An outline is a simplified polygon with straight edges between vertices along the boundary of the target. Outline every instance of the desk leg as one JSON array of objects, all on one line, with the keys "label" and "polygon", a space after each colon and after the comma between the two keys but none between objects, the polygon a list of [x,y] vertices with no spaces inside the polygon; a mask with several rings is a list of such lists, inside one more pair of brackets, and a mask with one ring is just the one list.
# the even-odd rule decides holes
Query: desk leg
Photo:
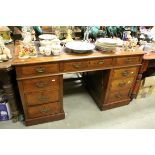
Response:
[{"label": "desk leg", "polygon": [[131,100],[137,97],[141,84],[142,77],[143,73],[147,70],[149,62],[150,61],[143,60],[142,65],[140,68],[138,75],[136,80],[135,85],[132,91],[131,98]]}]

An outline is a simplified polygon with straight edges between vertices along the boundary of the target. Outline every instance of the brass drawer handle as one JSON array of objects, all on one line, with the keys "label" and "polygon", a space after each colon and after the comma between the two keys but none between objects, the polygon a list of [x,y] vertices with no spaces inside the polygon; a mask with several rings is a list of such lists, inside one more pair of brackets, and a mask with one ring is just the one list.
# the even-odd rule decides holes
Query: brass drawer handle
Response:
[{"label": "brass drawer handle", "polygon": [[125,77],[129,75],[129,73],[126,69],[126,71],[122,72],[122,76],[124,76]]},{"label": "brass drawer handle", "polygon": [[37,82],[35,85],[37,86],[35,87],[42,88],[44,87],[47,86],[47,83],[40,81],[41,82]]},{"label": "brass drawer handle", "polygon": [[46,102],[50,99],[46,96],[39,96],[38,99],[40,102]]},{"label": "brass drawer handle", "polygon": [[80,68],[81,65],[79,64],[73,64],[73,67],[76,68]]},{"label": "brass drawer handle", "polygon": [[37,67],[39,68],[35,68],[36,73],[44,73],[45,72],[45,68],[43,67]]},{"label": "brass drawer handle", "polygon": [[104,60],[101,60],[97,63],[100,64],[104,64]]},{"label": "brass drawer handle", "polygon": [[49,111],[49,109],[44,107],[45,108],[40,109],[40,112],[43,113],[48,113]]},{"label": "brass drawer handle", "polygon": [[119,85],[119,87],[123,87],[127,84],[125,82],[121,82],[117,85]]}]

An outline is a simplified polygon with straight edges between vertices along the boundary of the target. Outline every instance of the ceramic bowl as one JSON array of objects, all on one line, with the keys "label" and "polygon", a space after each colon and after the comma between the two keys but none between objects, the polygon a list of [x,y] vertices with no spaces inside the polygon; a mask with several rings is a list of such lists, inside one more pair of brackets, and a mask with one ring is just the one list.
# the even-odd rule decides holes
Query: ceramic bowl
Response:
[{"label": "ceramic bowl", "polygon": [[48,46],[53,44],[54,43],[50,40],[41,40],[40,43],[41,46]]}]

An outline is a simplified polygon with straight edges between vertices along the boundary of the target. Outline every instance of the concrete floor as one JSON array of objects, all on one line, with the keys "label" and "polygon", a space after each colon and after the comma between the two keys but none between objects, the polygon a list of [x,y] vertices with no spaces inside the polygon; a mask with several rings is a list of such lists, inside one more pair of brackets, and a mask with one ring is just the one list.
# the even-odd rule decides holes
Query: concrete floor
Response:
[{"label": "concrete floor", "polygon": [[8,121],[0,122],[0,128],[4,128],[13,129],[15,128],[20,129],[47,129],[45,128],[54,129],[71,129],[75,128],[82,129],[88,128],[86,129],[94,129],[94,128],[98,129],[102,128],[111,129],[118,129],[116,128],[125,129],[129,129],[133,128],[135,129],[139,128],[140,129],[145,128],[149,129],[151,128],[155,128],[155,96],[154,98],[155,93],[145,98],[138,99],[134,99],[129,105],[116,108],[109,110],[104,111],[100,111],[95,103],[91,97],[86,91],[79,81],[76,81],[72,82],[67,82],[64,86],[65,91],[64,92],[64,110],[66,114],[66,118],[63,120],[52,122],[36,125],[30,126],[28,127],[24,126],[22,122],[12,123],[12,120]]}]

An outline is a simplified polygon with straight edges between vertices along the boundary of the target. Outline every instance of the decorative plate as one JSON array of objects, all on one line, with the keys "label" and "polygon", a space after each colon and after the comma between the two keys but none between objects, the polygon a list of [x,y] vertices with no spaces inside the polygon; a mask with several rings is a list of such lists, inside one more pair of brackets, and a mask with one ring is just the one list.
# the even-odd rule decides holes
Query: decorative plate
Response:
[{"label": "decorative plate", "polygon": [[92,51],[95,47],[93,44],[85,42],[79,41],[71,41],[73,42],[69,42],[65,45],[66,47],[74,52],[79,53],[83,53],[87,52]]}]

